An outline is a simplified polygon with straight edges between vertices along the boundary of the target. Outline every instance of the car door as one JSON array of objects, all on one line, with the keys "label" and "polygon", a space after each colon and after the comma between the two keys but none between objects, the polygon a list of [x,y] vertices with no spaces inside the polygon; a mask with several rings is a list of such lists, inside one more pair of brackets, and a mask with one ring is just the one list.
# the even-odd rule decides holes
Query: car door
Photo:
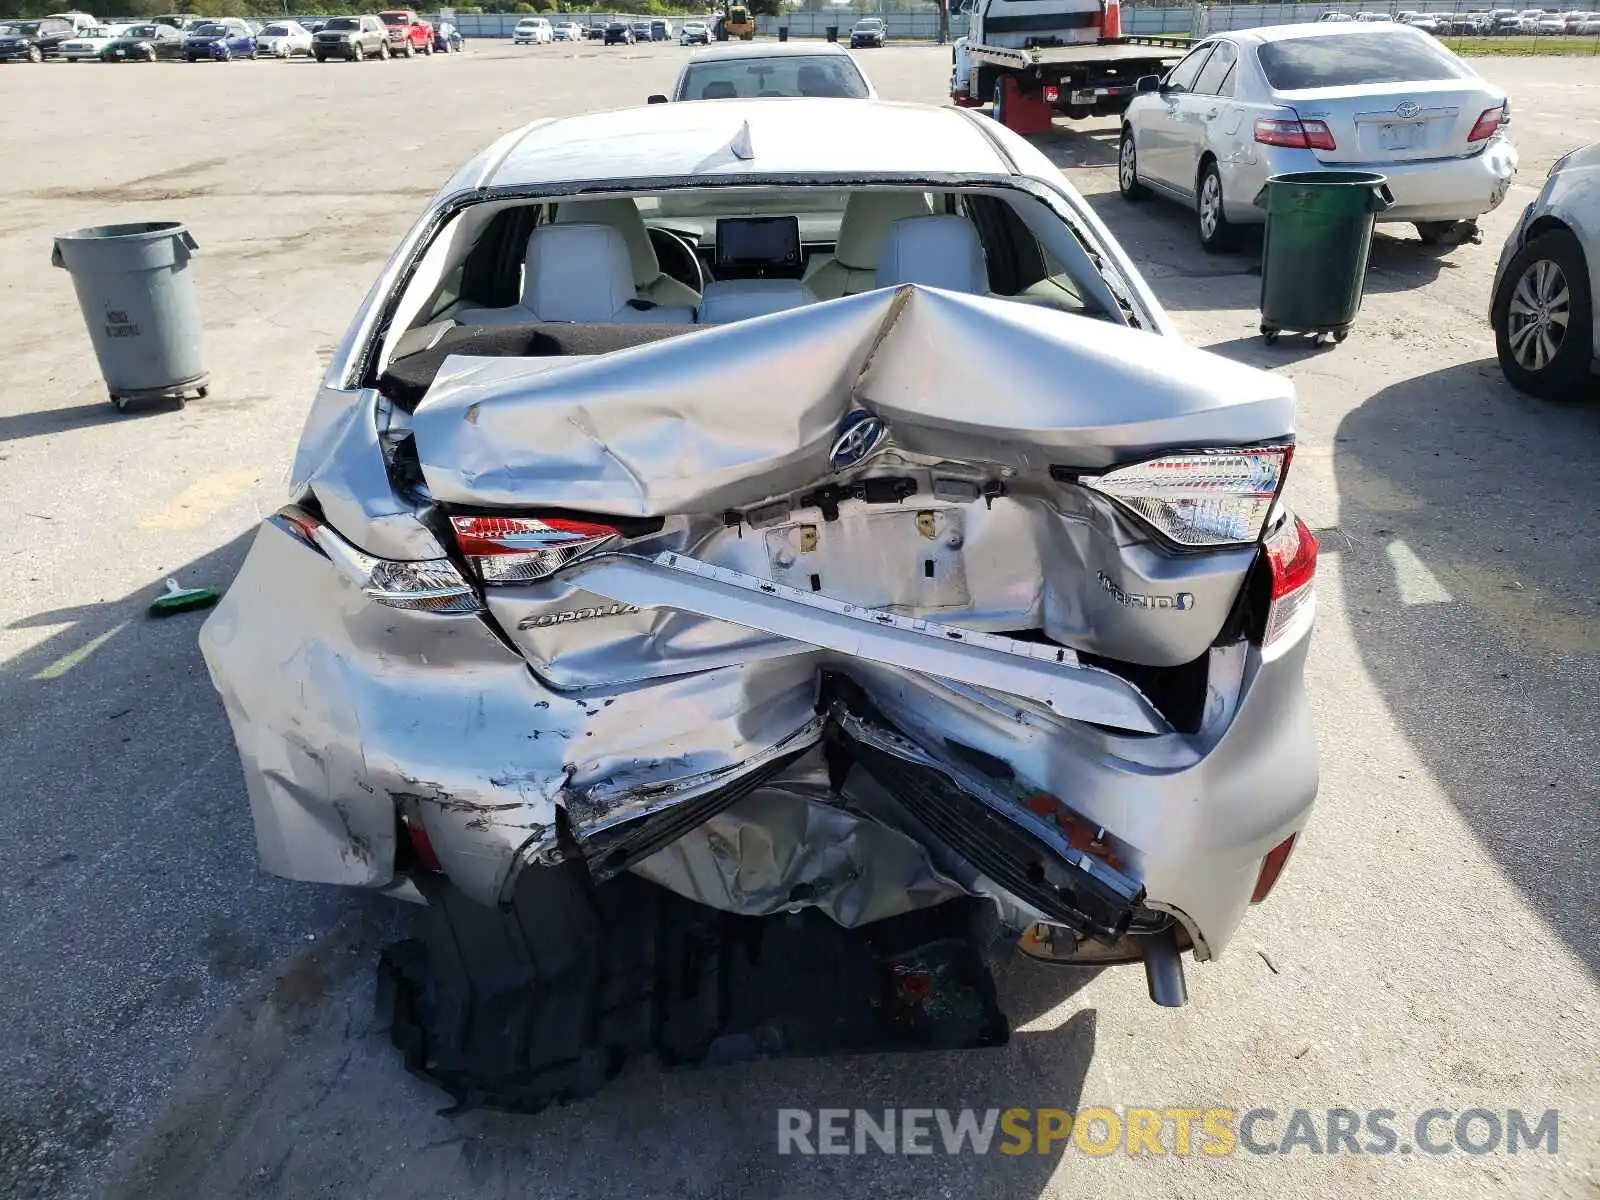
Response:
[{"label": "car door", "polygon": [[1145,112],[1143,120],[1135,132],[1140,176],[1171,188],[1184,191],[1193,185],[1184,164],[1184,137],[1181,132],[1180,102],[1190,92],[1197,77],[1216,45],[1214,41],[1207,41],[1192,51],[1171,70],[1163,81],[1156,100]]},{"label": "car door", "polygon": [[1178,97],[1174,108],[1172,184],[1192,192],[1196,186],[1201,158],[1208,150],[1223,163],[1234,161],[1239,153],[1238,136],[1242,121],[1242,108],[1231,100],[1238,46],[1226,39],[1219,39],[1195,79],[1190,91]]}]

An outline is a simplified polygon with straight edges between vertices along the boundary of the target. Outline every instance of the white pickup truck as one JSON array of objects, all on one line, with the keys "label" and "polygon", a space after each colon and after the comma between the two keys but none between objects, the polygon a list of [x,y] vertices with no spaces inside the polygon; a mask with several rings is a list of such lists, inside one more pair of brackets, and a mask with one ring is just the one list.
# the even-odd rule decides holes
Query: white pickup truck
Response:
[{"label": "white pickup truck", "polygon": [[1120,0],[979,0],[971,12],[967,35],[954,43],[951,100],[959,106],[974,107],[993,101],[995,120],[1022,134],[1046,132],[1056,112],[1071,117],[1119,114],[1127,108],[1140,75],[1161,74],[1189,48],[1187,38],[1122,37]]}]

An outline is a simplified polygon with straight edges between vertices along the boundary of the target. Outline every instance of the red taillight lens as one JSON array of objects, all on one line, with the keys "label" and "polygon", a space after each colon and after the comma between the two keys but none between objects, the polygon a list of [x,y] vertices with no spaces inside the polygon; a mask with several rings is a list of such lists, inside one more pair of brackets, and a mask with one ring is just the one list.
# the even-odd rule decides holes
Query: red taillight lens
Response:
[{"label": "red taillight lens", "polygon": [[1497,132],[1503,125],[1509,123],[1508,105],[1502,104],[1484,110],[1477,120],[1468,137],[1468,142],[1475,142],[1487,139]]},{"label": "red taillight lens", "polygon": [[425,828],[418,822],[402,814],[401,822],[418,865],[430,872],[441,872],[442,868]]},{"label": "red taillight lens", "polygon": [[1258,118],[1254,123],[1254,139],[1257,143],[1283,147],[1331,151],[1337,148],[1330,129],[1323,121],[1314,120]]},{"label": "red taillight lens", "polygon": [[1258,904],[1265,900],[1272,890],[1286,865],[1294,846],[1297,835],[1292,835],[1275,847],[1264,857],[1251,898],[1251,904]]},{"label": "red taillight lens", "polygon": [[452,516],[451,521],[459,547],[485,584],[522,583],[546,578],[574,560],[596,550],[620,536],[616,528],[601,523],[550,517]]},{"label": "red taillight lens", "polygon": [[1298,516],[1293,516],[1267,539],[1264,548],[1271,575],[1271,599],[1262,646],[1270,646],[1290,627],[1298,613],[1310,603],[1314,594],[1314,578],[1319,548],[1316,537]]},{"label": "red taillight lens", "polygon": [[1046,104],[1056,104],[1059,100],[1059,88],[1053,85],[1046,85],[1043,89],[1043,99]]}]

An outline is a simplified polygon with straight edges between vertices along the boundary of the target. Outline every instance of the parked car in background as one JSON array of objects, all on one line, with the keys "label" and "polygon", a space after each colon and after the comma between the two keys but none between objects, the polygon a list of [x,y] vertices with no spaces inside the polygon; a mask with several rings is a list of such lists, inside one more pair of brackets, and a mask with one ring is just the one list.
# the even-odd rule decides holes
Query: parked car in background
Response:
[{"label": "parked car in background", "polygon": [[58,18],[10,21],[5,28],[9,31],[0,36],[0,62],[23,61],[36,64],[59,55],[61,45],[78,34],[73,22]]},{"label": "parked car in background", "polygon": [[631,27],[635,42],[650,42],[653,38],[651,22],[647,20],[634,22]]},{"label": "parked car in background", "polygon": [[674,31],[670,21],[662,18],[652,18],[649,23],[650,31],[650,40],[653,42],[674,40]]},{"label": "parked car in background", "polygon": [[711,31],[709,26],[701,21],[686,21],[681,28],[679,37],[680,45],[709,45],[711,40]]},{"label": "parked car in background", "polygon": [[789,42],[748,45],[723,44],[694,53],[682,68],[671,97],[675,101],[768,97],[876,98],[875,90],[850,54],[838,44]]},{"label": "parked car in background", "polygon": [[101,49],[101,62],[154,62],[160,60],[176,60],[183,56],[184,34],[175,27],[157,23],[131,25]]},{"label": "parked car in background", "polygon": [[553,37],[555,41],[568,42],[574,42],[584,40],[585,35],[583,27],[575,21],[566,20],[556,22],[553,26]]},{"label": "parked car in background", "polygon": [[274,21],[265,26],[256,39],[256,56],[286,59],[298,55],[310,56],[312,52],[312,34],[296,20]]},{"label": "parked car in background", "polygon": [[1335,11],[1326,11],[1319,18],[1319,23],[1332,23],[1353,22],[1354,18],[1352,14]]},{"label": "parked car in background", "polygon": [[431,24],[412,10],[384,10],[377,15],[386,27],[391,57],[412,57],[417,54],[432,55],[434,48],[434,32]]},{"label": "parked car in background", "polygon": [[97,60],[104,48],[124,32],[129,26],[125,24],[98,26],[61,43],[59,47],[59,54],[62,59],[71,62]]},{"label": "parked car in background", "polygon": [[313,36],[313,54],[319,63],[332,58],[342,58],[348,61],[362,61],[369,58],[389,59],[389,41],[387,28],[375,15],[333,17],[329,19],[322,30]]},{"label": "parked car in background", "polygon": [[1591,13],[1579,28],[1578,32],[1585,35],[1596,34],[1600,34],[1600,13]]},{"label": "parked car in background", "polygon": [[[101,27],[102,22],[90,14],[74,10],[50,13],[43,14],[46,18],[66,21],[76,34],[87,34]],[[115,21],[112,23],[131,23],[124,21]]]},{"label": "parked car in background", "polygon": [[1447,19],[1433,14],[1423,13],[1406,23],[1409,27],[1436,36],[1450,31]]},{"label": "parked car in background", "polygon": [[1531,35],[1538,31],[1539,23],[1546,15],[1543,10],[1523,10],[1518,14],[1517,31],[1523,34]]},{"label": "parked car in background", "polygon": [[587,40],[604,40],[608,22],[601,20],[594,20],[584,26],[584,35]]},{"label": "parked car in background", "polygon": [[1536,35],[1547,36],[1560,36],[1566,33],[1566,20],[1561,15],[1552,15],[1547,13],[1537,21],[1534,31]]},{"label": "parked car in background", "polygon": [[183,52],[184,60],[192,63],[204,60],[215,61],[230,61],[234,59],[251,57],[255,50],[255,35],[250,25],[240,18],[224,18],[196,26],[185,33]]},{"label": "parked car in background", "polygon": [[442,20],[434,30],[434,51],[440,53],[458,53],[464,51],[464,37],[453,23]]},{"label": "parked car in background", "polygon": [[1504,36],[1520,32],[1521,14],[1516,10],[1492,10],[1492,20],[1487,31],[1496,35]]},{"label": "parked car in background", "polygon": [[548,19],[541,17],[527,17],[520,20],[513,30],[512,39],[513,45],[528,45],[549,43],[554,40],[553,29]]},{"label": "parked car in background", "polygon": [[1395,19],[1386,13],[1366,11],[1357,14],[1356,19],[1359,22],[1373,23],[1378,22],[1389,22]]},{"label": "parked car in background", "polygon": [[1500,365],[1509,382],[1526,393],[1554,400],[1600,399],[1600,311],[1595,299],[1600,295],[1600,142],[1570,152],[1554,163],[1539,194],[1529,203],[1504,245],[1496,272],[1490,311]]},{"label": "parked car in background", "polygon": [[607,23],[604,28],[603,39],[603,45],[624,44],[634,44],[635,38],[632,26],[626,22],[618,20]]},{"label": "parked car in background", "polygon": [[1506,92],[1482,79],[1439,42],[1406,25],[1337,27],[1320,23],[1263,27],[1214,36],[1200,43],[1164,77],[1143,77],[1124,119],[1119,155],[1119,187],[1125,199],[1142,200],[1152,189],[1194,207],[1202,246],[1219,251],[1235,243],[1240,225],[1265,220],[1253,201],[1269,175],[1288,172],[1357,169],[1384,173],[1395,202],[1378,220],[1413,223],[1425,243],[1461,242],[1476,235],[1476,218],[1503,202],[1519,160],[1505,133],[1511,112]]},{"label": "parked car in background", "polygon": [[851,48],[881,48],[886,44],[887,38],[886,24],[882,18],[870,17],[859,21],[850,29],[849,44]]},{"label": "parked car in background", "polygon": [[328,18],[316,17],[302,17],[298,19],[303,28],[313,35],[321,30],[326,24]]}]

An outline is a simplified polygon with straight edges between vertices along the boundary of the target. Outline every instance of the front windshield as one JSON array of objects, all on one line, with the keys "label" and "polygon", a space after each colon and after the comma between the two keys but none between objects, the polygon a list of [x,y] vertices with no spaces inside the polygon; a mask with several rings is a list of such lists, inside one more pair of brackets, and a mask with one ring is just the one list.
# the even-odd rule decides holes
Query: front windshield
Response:
[{"label": "front windshield", "polygon": [[11,27],[11,32],[17,36],[31,36],[37,34],[41,23],[36,21],[18,23]]},{"label": "front windshield", "polygon": [[217,24],[203,24],[193,31],[195,36],[204,37],[213,37],[224,36],[229,32],[224,26]]},{"label": "front windshield", "polygon": [[269,25],[263,32],[262,36],[289,36],[289,30],[286,26],[280,25]]},{"label": "front windshield", "polygon": [[801,55],[769,58],[752,57],[693,64],[686,69],[678,96],[679,100],[722,99],[766,97],[811,97],[866,98],[869,94],[863,77],[850,59],[844,55],[810,56]]},{"label": "front windshield", "polygon": [[357,18],[337,17],[328,21],[325,28],[331,30],[354,30],[359,29],[359,22]]},{"label": "front windshield", "polygon": [[404,25],[408,22],[404,14],[391,13],[381,14],[381,20],[388,25]]}]

